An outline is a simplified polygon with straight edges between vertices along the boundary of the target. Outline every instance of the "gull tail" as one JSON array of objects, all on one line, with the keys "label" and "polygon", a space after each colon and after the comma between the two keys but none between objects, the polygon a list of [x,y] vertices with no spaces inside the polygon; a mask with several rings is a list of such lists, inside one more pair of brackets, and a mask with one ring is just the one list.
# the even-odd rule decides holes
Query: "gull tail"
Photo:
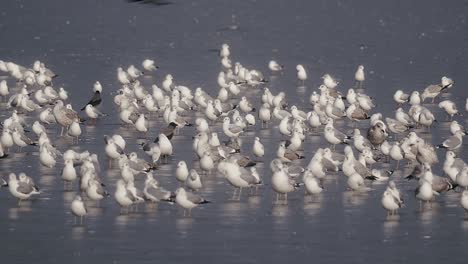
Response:
[{"label": "gull tail", "polygon": [[374,181],[378,179],[377,177],[372,175],[373,176],[367,176],[364,178],[372,181]]},{"label": "gull tail", "polygon": [[444,149],[448,148],[442,144],[440,144],[436,146],[437,149],[442,148],[446,148]]}]

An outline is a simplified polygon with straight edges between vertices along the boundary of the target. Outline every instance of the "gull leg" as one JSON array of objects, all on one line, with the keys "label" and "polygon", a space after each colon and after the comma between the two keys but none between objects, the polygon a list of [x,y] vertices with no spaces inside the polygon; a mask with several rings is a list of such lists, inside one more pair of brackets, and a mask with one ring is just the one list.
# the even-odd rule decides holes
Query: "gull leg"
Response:
[{"label": "gull leg", "polygon": [[74,217],[74,225],[76,225],[77,221],[77,217],[75,215]]},{"label": "gull leg", "polygon": [[242,188],[241,186],[239,189],[238,199],[236,199],[240,201]]},{"label": "gull leg", "polygon": [[80,225],[84,224],[83,223],[83,216],[80,216]]},{"label": "gull leg", "polygon": [[237,189],[238,188],[234,188],[233,197],[232,195],[232,200],[236,199],[235,198],[236,193]]}]

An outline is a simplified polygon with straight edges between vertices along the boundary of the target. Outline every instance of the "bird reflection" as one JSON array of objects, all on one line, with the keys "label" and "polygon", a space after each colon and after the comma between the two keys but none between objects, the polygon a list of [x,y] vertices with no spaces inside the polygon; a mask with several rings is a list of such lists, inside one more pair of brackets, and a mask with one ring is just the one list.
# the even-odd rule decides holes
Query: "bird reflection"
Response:
[{"label": "bird reflection", "polygon": [[390,236],[395,233],[397,228],[399,224],[400,217],[397,213],[396,215],[387,215],[385,220],[383,224],[383,228],[384,234],[388,240],[389,236]]},{"label": "bird reflection", "polygon": [[346,206],[358,206],[363,205],[367,196],[367,194],[366,193],[362,193],[350,191],[346,191],[344,192],[343,193],[343,205]]},{"label": "bird reflection", "polygon": [[180,233],[184,233],[191,229],[193,225],[194,219],[189,217],[181,217],[176,220],[176,228]]},{"label": "bird reflection", "polygon": [[87,229],[85,225],[74,225],[72,228],[72,238],[75,240],[81,240],[85,237],[86,231]]},{"label": "bird reflection", "polygon": [[134,3],[147,4],[157,6],[161,6],[173,4],[172,2],[156,0],[128,0],[126,1],[130,3]]},{"label": "bird reflection", "polygon": [[242,214],[241,210],[241,206],[244,206],[238,201],[229,201],[225,203],[224,203],[222,207],[223,212],[222,213],[223,218],[228,222],[233,224],[240,223]]},{"label": "bird reflection", "polygon": [[19,219],[19,214],[22,213],[26,212],[30,212],[32,211],[31,206],[31,201],[30,201],[27,200],[22,202],[21,207],[17,207],[11,208],[9,210],[9,218],[13,220],[15,219]]}]

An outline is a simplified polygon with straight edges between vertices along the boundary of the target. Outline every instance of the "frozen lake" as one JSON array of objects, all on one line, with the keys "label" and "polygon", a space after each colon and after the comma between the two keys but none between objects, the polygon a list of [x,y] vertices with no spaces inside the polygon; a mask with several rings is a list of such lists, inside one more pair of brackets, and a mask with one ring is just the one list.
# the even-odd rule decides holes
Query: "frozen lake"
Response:
[{"label": "frozen lake", "polygon": [[[110,115],[93,125],[85,124],[79,145],[72,145],[71,139],[57,137],[58,128],[53,127],[47,132],[61,151],[70,148],[98,153],[107,190],[113,195],[120,172],[115,169],[108,170],[102,135],[120,134],[127,139],[128,149],[146,157],[138,144],[143,140],[142,135],[121,126],[112,99],[119,86],[116,76],[116,67],[134,64],[139,67],[144,58],[154,58],[161,69],[141,80],[147,89],[154,83],[160,84],[166,74],[173,74],[177,83],[193,88],[200,86],[214,95],[218,89],[216,78],[221,68],[216,50],[224,43],[231,45],[231,59],[248,67],[261,70],[270,81],[267,86],[275,93],[285,90],[289,104],[310,111],[309,96],[321,83],[321,76],[328,72],[340,80],[339,90],[346,91],[354,85],[354,73],[358,64],[365,64],[367,75],[365,92],[376,99],[377,106],[373,111],[392,117],[396,108],[391,96],[398,88],[407,91],[420,90],[447,75],[456,81],[447,97],[463,109],[468,87],[467,25],[468,3],[464,1],[290,1],[268,0],[244,1],[194,1],[168,0],[172,4],[132,3],[120,0],[69,1],[47,0],[43,1],[8,1],[0,11],[0,59],[30,66],[38,58],[59,74],[53,86],[68,89],[74,109],[80,109],[90,97],[93,83],[98,79],[103,85],[103,111]],[[417,183],[404,180],[409,168],[398,171],[392,176],[403,191],[406,203],[396,217],[388,218],[379,200],[387,184],[373,184],[371,193],[355,194],[346,190],[346,180],[341,173],[328,176],[323,194],[310,203],[302,189],[290,194],[288,206],[274,204],[274,193],[271,189],[269,163],[275,156],[280,136],[276,124],[268,129],[257,128],[244,134],[244,153],[249,154],[254,136],[259,136],[266,147],[265,163],[256,165],[265,182],[257,197],[244,192],[240,202],[230,200],[233,189],[223,178],[214,174],[203,177],[205,188],[199,193],[213,203],[193,209],[193,218],[182,217],[182,210],[175,205],[141,206],[138,213],[119,215],[119,208],[112,196],[101,202],[100,207],[91,206],[84,225],[74,225],[69,206],[76,192],[65,192],[60,178],[61,160],[53,170],[40,166],[37,148],[28,147],[21,153],[11,152],[9,157],[0,161],[0,175],[6,178],[9,172],[24,172],[33,177],[44,191],[38,198],[19,207],[6,188],[0,190],[0,243],[3,263],[22,263],[33,260],[44,263],[260,263],[312,262],[323,263],[409,263],[466,263],[468,240],[468,220],[459,204],[460,193],[450,192],[438,197],[432,208],[421,212],[413,193]],[[178,160],[185,160],[190,167],[198,167],[191,149],[195,127],[186,127],[173,140],[175,155],[155,173],[163,187],[174,191],[178,185],[173,175]],[[440,144],[449,134],[449,124],[436,104],[427,104],[439,121],[430,133],[417,133],[434,144]],[[329,146],[321,136],[307,136],[302,166],[307,164],[317,148]],[[305,87],[297,87],[295,64],[303,64],[310,74]],[[267,62],[274,58],[287,67],[282,75],[269,76]],[[152,140],[166,124],[153,118],[149,135]],[[445,150],[437,150],[440,162],[432,168],[435,173],[441,176]],[[259,106],[261,89],[247,92],[250,100]],[[353,125],[342,121],[337,127],[350,134]],[[1,104],[0,121],[12,114]],[[468,149],[463,146],[457,155],[465,160]],[[466,116],[456,118],[461,124],[466,125]],[[29,115],[30,123],[38,117]],[[8,84],[14,86],[14,80],[8,79]]]}]

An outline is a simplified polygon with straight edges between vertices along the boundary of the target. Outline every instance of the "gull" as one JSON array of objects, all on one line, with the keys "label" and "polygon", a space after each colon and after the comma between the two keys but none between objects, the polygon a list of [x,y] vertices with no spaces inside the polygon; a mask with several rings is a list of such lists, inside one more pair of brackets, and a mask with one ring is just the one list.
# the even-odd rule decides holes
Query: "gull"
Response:
[{"label": "gull", "polygon": [[364,179],[359,173],[355,172],[348,177],[347,184],[349,188],[353,191],[362,192],[369,191],[370,189],[370,188],[365,186]]},{"label": "gull", "polygon": [[447,89],[452,87],[454,83],[454,82],[451,78],[444,76],[442,77],[441,78],[441,85]]},{"label": "gull", "polygon": [[37,143],[32,141],[31,139],[22,133],[16,128],[15,128],[12,134],[12,138],[15,145],[17,145],[21,153],[21,149],[29,145],[33,146],[37,146]]},{"label": "gull", "polygon": [[174,88],[175,87],[174,83],[173,79],[174,80],[173,76],[171,74],[167,74],[165,77],[164,81],[162,83],[162,88],[167,92],[171,92]]},{"label": "gull", "polygon": [[120,156],[125,154],[122,148],[117,144],[115,142],[113,138],[105,138],[106,143],[105,150],[106,154],[109,158],[109,165],[111,164],[111,160],[117,159],[121,157]]},{"label": "gull", "polygon": [[372,144],[375,145],[380,145],[386,139],[388,135],[385,129],[385,125],[382,121],[378,120],[374,125],[369,128],[367,133],[367,137]]},{"label": "gull", "polygon": [[54,115],[53,114],[53,110],[50,108],[46,108],[46,109],[42,111],[39,115],[39,120],[44,123],[49,125],[57,123],[57,122]]},{"label": "gull", "polygon": [[119,179],[116,184],[116,190],[114,196],[115,199],[120,206],[121,207],[120,211],[121,215],[126,208],[128,213],[128,209],[134,202],[138,201],[137,200],[129,190],[127,190],[125,182],[121,179]]},{"label": "gull", "polygon": [[39,193],[41,192],[35,189],[33,184],[21,181],[18,181],[15,174],[10,172],[9,176],[8,185],[10,193],[15,197],[19,199],[18,206],[20,206],[22,200],[25,200],[29,198],[33,195],[41,194]]},{"label": "gull", "polygon": [[390,131],[396,134],[400,134],[405,132],[409,130],[413,126],[408,126],[403,123],[402,123],[397,120],[390,118],[386,117],[385,120],[387,124]]},{"label": "gull", "polygon": [[41,132],[42,133],[46,134],[46,130],[45,128],[39,121],[35,121],[32,126],[32,129],[35,134],[39,136],[40,136]]},{"label": "gull", "polygon": [[[257,177],[252,176],[252,172],[240,167],[236,162],[226,161],[228,162],[220,162],[218,165],[218,171],[223,174],[229,183],[235,188],[234,190],[232,199],[240,200],[241,196],[242,188],[247,188],[252,187],[261,183]],[[239,189],[239,192],[237,198],[235,198],[237,189]]]},{"label": "gull", "polygon": [[130,152],[128,163],[129,165],[133,170],[141,172],[142,171],[148,172],[151,170],[152,170],[156,169],[155,165],[142,159],[138,158],[137,154],[136,152],[132,152],[131,154]]},{"label": "gull", "polygon": [[7,82],[6,80],[2,80],[0,83],[0,96],[4,97],[6,100],[6,96],[8,96],[9,95],[9,91],[8,87]]},{"label": "gull", "polygon": [[232,64],[231,60],[227,57],[222,57],[221,62],[222,66],[227,69],[228,69],[232,68]]},{"label": "gull", "polygon": [[47,142],[40,145],[39,154],[39,159],[41,164],[46,167],[51,168],[55,167],[56,163],[56,153],[55,153],[47,147],[48,142]]},{"label": "gull", "polygon": [[214,168],[214,163],[212,157],[211,159],[211,154],[209,151],[205,151],[200,160],[200,168],[204,171],[208,173],[210,173]]},{"label": "gull", "polygon": [[177,165],[177,168],[175,174],[177,180],[181,185],[185,183],[186,182],[189,175],[189,171],[187,165],[185,161],[179,161]]},{"label": "gull", "polygon": [[365,76],[364,67],[363,65],[359,65],[355,73],[355,79],[357,84],[356,87],[357,89],[361,89],[362,87],[362,85],[365,80]]},{"label": "gull", "polygon": [[210,140],[209,138],[209,143],[211,147],[219,147],[221,145],[220,141],[218,137],[218,134],[215,132],[214,131],[211,135]]},{"label": "gull", "polygon": [[193,191],[197,191],[203,187],[200,177],[198,173],[195,169],[191,169],[188,177],[185,183],[186,186]]},{"label": "gull", "polygon": [[330,103],[329,102],[326,106],[325,111],[327,115],[328,116],[334,119],[340,119],[345,116],[347,116],[346,112],[345,111],[334,106]]},{"label": "gull", "polygon": [[86,109],[87,105],[97,106],[102,102],[101,95],[102,91],[102,87],[99,81],[96,81],[93,87],[93,95],[86,105],[80,110],[82,111]]},{"label": "gull", "polygon": [[220,57],[225,58],[230,56],[230,48],[228,44],[224,43],[223,43],[221,47],[219,55]]},{"label": "gull", "polygon": [[146,199],[152,202],[156,202],[163,201],[172,202],[171,196],[173,196],[174,195],[170,192],[159,186],[158,181],[154,179],[152,175],[149,173],[147,174],[147,178],[145,181],[145,185],[143,191],[145,198]]},{"label": "gull", "polygon": [[13,138],[12,133],[10,129],[4,127],[2,133],[2,137],[1,135],[0,140],[1,142],[3,147],[7,148],[7,149],[13,146],[15,143],[13,140]]},{"label": "gull", "polygon": [[390,150],[390,156],[392,159],[397,161],[396,170],[398,170],[400,162],[404,157],[403,153],[398,143],[394,143],[396,144],[393,144]]},{"label": "gull", "polygon": [[381,203],[383,207],[387,210],[388,213],[386,214],[391,215],[395,214],[398,209],[401,208],[401,203],[390,191],[386,190],[383,194],[381,199]]},{"label": "gull", "polygon": [[77,174],[72,160],[68,160],[68,159],[63,162],[65,162],[65,166],[64,167],[61,174],[61,177],[64,182],[64,189],[67,189],[67,184],[70,183],[70,190],[72,187],[73,182],[77,179]]},{"label": "gull", "polygon": [[60,135],[64,135],[63,134],[64,127],[67,127],[71,125],[73,121],[75,121],[79,122],[80,118],[77,113],[73,110],[66,107],[64,107],[63,103],[61,100],[57,100],[53,109],[53,113],[55,118],[60,125],[62,126],[62,130]]},{"label": "gull", "polygon": [[461,159],[456,157],[455,153],[452,151],[447,151],[446,154],[446,158],[443,165],[443,169],[444,173],[448,175],[452,182],[456,182],[456,180],[457,176],[462,169],[467,166],[465,162]]},{"label": "gull", "polygon": [[78,122],[74,121],[73,121],[71,125],[70,125],[68,129],[67,134],[72,137],[76,137],[76,138],[78,142],[78,139],[81,134],[82,133],[81,128]]},{"label": "gull", "polygon": [[143,199],[144,194],[140,190],[135,187],[134,181],[128,181],[126,184],[126,189],[130,194],[131,195],[133,200],[133,204],[135,204],[135,211],[139,210],[138,209],[138,203],[140,203],[144,202],[144,197]]},{"label": "gull", "polygon": [[223,131],[226,136],[230,138],[235,138],[239,136],[244,130],[240,127],[232,124],[230,123],[230,119],[229,117],[225,117],[223,120]]},{"label": "gull", "polygon": [[419,106],[415,108],[416,110],[414,111],[412,116],[415,121],[420,124],[424,126],[429,127],[433,124],[432,123],[436,121],[435,118],[435,117],[432,112],[428,109],[424,107],[420,106]]},{"label": "gull", "polygon": [[434,195],[440,195],[432,189],[431,182],[425,179],[421,179],[420,185],[419,186],[415,191],[415,195],[418,200],[420,200],[420,206],[422,209],[422,202],[424,201],[429,202],[433,199]]},{"label": "gull", "polygon": [[161,154],[161,156],[165,158],[166,162],[167,162],[168,157],[172,155],[173,153],[173,146],[171,142],[166,135],[161,133],[160,135],[159,133],[158,140],[159,147]]},{"label": "gull", "polygon": [[137,79],[138,78],[142,75],[143,75],[143,72],[142,72],[133,65],[131,65],[127,68],[127,72],[129,76],[133,79]]},{"label": "gull", "polygon": [[390,170],[384,170],[372,169],[371,172],[372,176],[373,176],[375,181],[387,181],[391,175],[392,175],[394,171]]},{"label": "gull", "polygon": [[323,191],[324,187],[323,187],[318,179],[310,171],[306,170],[304,173],[303,180],[307,194],[315,195],[319,194]]},{"label": "gull", "polygon": [[410,94],[405,94],[402,90],[398,90],[394,93],[393,97],[394,101],[400,105],[409,101]]},{"label": "gull", "polygon": [[453,102],[449,100],[443,100],[445,101],[440,102],[438,106],[446,112],[449,117],[450,115],[450,120],[452,120],[454,115],[460,114],[459,113],[459,112],[454,102]]},{"label": "gull", "polygon": [[297,73],[297,77],[302,83],[303,86],[304,84],[304,83],[307,78],[307,74],[304,67],[300,64],[296,66]]},{"label": "gull", "polygon": [[87,210],[81,196],[79,195],[77,195],[74,199],[71,204],[71,212],[74,214],[75,218],[75,225],[76,223],[76,218],[79,217],[80,217],[80,224],[83,224],[83,216],[86,216],[87,212]]},{"label": "gull", "polygon": [[454,187],[448,178],[438,176],[433,174],[432,171],[431,167],[425,163],[424,168],[424,173],[422,177],[420,178],[420,182],[424,180],[429,182],[431,185],[431,187],[435,193],[439,194],[443,192],[446,192],[454,188]]},{"label": "gull", "polygon": [[327,175],[327,169],[326,169],[323,161],[327,161],[326,157],[324,160],[323,155],[323,150],[319,149],[314,155],[309,163],[305,172],[304,171],[304,176],[306,176],[306,172],[311,174],[315,177],[321,180]]},{"label": "gull", "polygon": [[356,128],[355,130],[354,128],[353,139],[355,148],[360,152],[362,152],[367,148],[371,149],[372,147],[372,145],[368,139],[361,135],[360,130]]},{"label": "gull", "polygon": [[159,109],[153,98],[153,96],[149,94],[147,94],[143,100],[143,103],[145,107],[148,111],[148,112],[153,113],[158,111]]},{"label": "gull", "polygon": [[1,135],[0,140],[2,147],[9,148],[13,146],[14,144],[13,138],[10,130],[4,128]]},{"label": "gull", "polygon": [[262,128],[267,127],[268,127],[268,123],[271,119],[271,115],[270,106],[268,103],[264,103],[260,109],[259,112],[259,118],[262,122]]},{"label": "gull", "polygon": [[218,99],[222,102],[226,102],[229,98],[229,94],[228,90],[224,87],[221,87],[219,91],[218,90],[218,94],[217,99]]},{"label": "gull", "polygon": [[290,176],[286,171],[286,169],[281,162],[275,162],[275,160],[273,160],[271,166],[274,162],[276,163],[275,168],[276,169],[273,173],[271,180],[272,187],[275,192],[276,192],[276,202],[278,203],[280,199],[280,195],[282,194],[286,195],[284,200],[287,205],[287,194],[295,190],[301,186],[301,184],[297,183],[294,178],[290,177]]},{"label": "gull", "polygon": [[326,87],[330,89],[334,89],[339,83],[330,75],[328,74],[322,75],[323,83]]},{"label": "gull", "polygon": [[447,86],[443,86],[440,84],[438,84],[434,85],[434,84],[426,87],[421,95],[422,102],[423,102],[428,98],[432,98],[432,103],[434,103],[435,97],[437,97],[441,92],[447,88],[449,87]]},{"label": "gull", "polygon": [[462,206],[465,211],[465,217],[468,211],[468,190],[464,190],[466,191],[463,191],[462,196],[461,194],[460,202]]},{"label": "gull", "polygon": [[396,186],[395,182],[392,179],[390,182],[389,180],[388,187],[387,185],[386,191],[389,191],[397,200],[400,204],[403,204],[403,200],[400,192]]},{"label": "gull", "polygon": [[189,209],[188,216],[191,216],[191,212],[192,208],[196,207],[201,204],[211,203],[208,201],[201,197],[195,194],[187,192],[184,188],[181,187],[176,190],[175,195],[175,200],[177,204],[183,208],[184,208],[184,217],[186,214],[186,210]]},{"label": "gull", "polygon": [[244,95],[241,99],[241,101],[239,103],[239,107],[241,110],[242,111],[246,113],[250,112],[255,111],[255,109],[250,102],[249,103],[247,99]]},{"label": "gull", "polygon": [[318,112],[312,111],[310,112],[308,112],[307,115],[308,124],[317,131],[320,126],[322,125],[320,119],[320,118],[317,113]]},{"label": "gull", "polygon": [[[170,122],[167,127],[164,128],[161,132],[161,134],[165,135],[168,140],[171,140],[173,137],[175,133],[178,126],[178,124],[174,122]],[[159,135],[155,140],[154,142],[157,143],[159,142]]]},{"label": "gull", "polygon": [[348,136],[333,127],[325,127],[324,136],[328,143],[332,144],[334,148],[337,144],[347,144],[348,140],[352,138]]},{"label": "gull", "polygon": [[356,99],[357,99],[357,103],[361,106],[360,107],[367,111],[369,111],[373,108],[375,107],[375,103],[374,105],[373,100],[370,96],[363,94],[359,94],[358,92]]},{"label": "gull", "polygon": [[256,157],[261,158],[264,156],[265,152],[263,144],[260,142],[260,138],[259,137],[255,137],[254,143],[253,146],[253,152]]},{"label": "gull", "polygon": [[58,95],[60,99],[61,100],[65,101],[67,100],[69,96],[68,97],[68,92],[62,87],[60,87],[59,90]]},{"label": "gull", "polygon": [[361,108],[359,104],[355,103],[353,104],[351,104],[346,110],[346,115],[350,120],[354,121],[358,121],[365,120],[370,118],[367,112],[362,108]]},{"label": "gull", "polygon": [[466,189],[464,190],[468,190],[468,166],[465,165],[461,171],[457,174],[456,179],[456,183],[461,187]]},{"label": "gull", "polygon": [[303,159],[305,157],[300,155],[296,152],[286,148],[286,144],[285,142],[281,142],[279,146],[276,154],[279,159],[284,162],[291,162],[299,159]]},{"label": "gull", "polygon": [[146,59],[142,62],[142,66],[145,70],[149,71],[153,71],[159,68],[159,67],[154,65],[155,61],[150,59]]},{"label": "gull", "polygon": [[94,120],[95,120],[100,117],[106,116],[108,115],[101,112],[95,107],[91,104],[87,104],[85,108],[85,112],[88,117]]},{"label": "gull", "polygon": [[413,91],[410,96],[410,100],[409,101],[410,105],[414,106],[415,105],[419,105],[421,104],[421,100],[420,93],[417,91]]},{"label": "gull", "polygon": [[406,114],[402,108],[398,108],[395,113],[395,119],[404,125],[409,126],[413,124],[413,122],[411,118],[408,114]]},{"label": "gull", "polygon": [[140,114],[134,125],[137,131],[140,132],[144,133],[148,132],[149,121],[146,119],[144,114]]},{"label": "gull", "polygon": [[88,181],[88,188],[86,189],[86,193],[88,197],[92,200],[97,202],[97,206],[99,206],[99,201],[103,199],[105,196],[109,196],[109,194],[104,190],[103,185],[102,183],[95,179],[90,179],[92,180]]},{"label": "gull", "polygon": [[275,60],[270,60],[268,64],[269,69],[273,72],[277,72],[282,71],[284,67],[276,62]]},{"label": "gull", "polygon": [[454,134],[458,131],[462,131],[463,133],[467,134],[467,132],[462,125],[461,125],[455,120],[451,122],[450,127],[450,131],[453,135]]},{"label": "gull", "polygon": [[462,137],[463,139],[464,132],[460,131],[458,131],[453,135],[451,136],[447,139],[441,144],[436,147],[439,148],[445,148],[452,151],[457,149],[461,147],[463,143]]}]

